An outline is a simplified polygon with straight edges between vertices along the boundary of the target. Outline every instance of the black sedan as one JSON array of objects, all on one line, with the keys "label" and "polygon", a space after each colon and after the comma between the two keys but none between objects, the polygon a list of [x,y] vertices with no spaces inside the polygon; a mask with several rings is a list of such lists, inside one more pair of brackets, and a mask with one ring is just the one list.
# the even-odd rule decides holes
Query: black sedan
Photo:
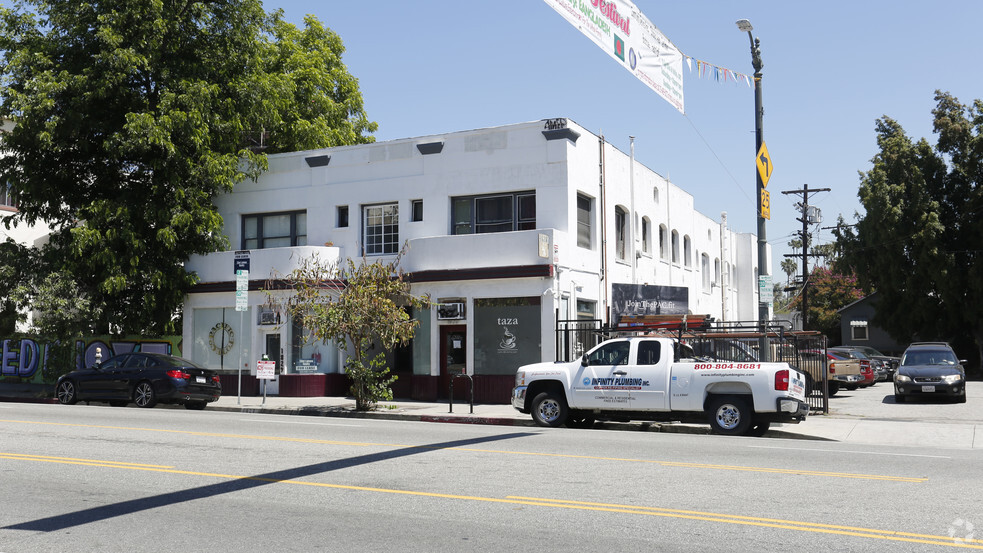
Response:
[{"label": "black sedan", "polygon": [[894,377],[895,403],[903,403],[909,396],[938,396],[947,397],[961,403],[966,403],[965,374],[963,366],[964,360],[959,360],[949,345],[941,342],[922,342],[911,344],[904,353]]},{"label": "black sedan", "polygon": [[125,406],[131,401],[140,407],[150,408],[159,403],[182,404],[188,409],[204,409],[207,403],[217,401],[221,395],[221,385],[217,374],[190,361],[176,356],[151,353],[131,353],[116,356],[92,367],[67,373],[59,378],[56,385],[56,395],[61,404],[74,404],[80,401],[105,401],[114,406]]}]

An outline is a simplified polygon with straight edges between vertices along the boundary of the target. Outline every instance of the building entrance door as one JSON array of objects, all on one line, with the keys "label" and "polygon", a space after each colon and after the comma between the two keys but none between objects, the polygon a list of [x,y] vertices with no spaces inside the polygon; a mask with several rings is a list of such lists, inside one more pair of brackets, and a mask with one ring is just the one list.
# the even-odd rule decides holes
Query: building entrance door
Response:
[{"label": "building entrance door", "polygon": [[279,391],[279,381],[283,366],[283,359],[281,343],[281,337],[279,333],[267,334],[265,337],[265,348],[264,352],[270,360],[275,362],[275,378],[272,380],[266,380],[266,393],[269,395],[278,395]]},{"label": "building entrance door", "polygon": [[[466,372],[467,349],[466,345],[467,325],[450,325],[448,326],[440,326],[440,371],[438,385],[438,398],[448,398],[451,375]],[[455,396],[459,398],[466,398],[467,382],[463,379],[456,379],[455,384]]]}]

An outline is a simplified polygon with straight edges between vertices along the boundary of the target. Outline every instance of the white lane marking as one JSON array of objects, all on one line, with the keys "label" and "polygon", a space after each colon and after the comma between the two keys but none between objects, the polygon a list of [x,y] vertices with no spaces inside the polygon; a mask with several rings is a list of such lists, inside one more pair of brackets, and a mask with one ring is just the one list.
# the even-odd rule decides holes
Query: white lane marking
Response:
[{"label": "white lane marking", "polygon": [[800,448],[771,446],[747,446],[753,448],[790,450],[805,451],[824,453],[851,453],[867,455],[901,456],[904,457],[919,457],[945,459],[952,459],[948,456],[914,454],[892,453],[864,451],[848,450]]}]

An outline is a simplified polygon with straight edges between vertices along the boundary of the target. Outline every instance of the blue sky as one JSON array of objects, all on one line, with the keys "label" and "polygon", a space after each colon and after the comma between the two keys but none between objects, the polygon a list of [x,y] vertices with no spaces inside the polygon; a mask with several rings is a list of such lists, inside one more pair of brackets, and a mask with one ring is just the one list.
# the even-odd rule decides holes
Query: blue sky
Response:
[{"label": "blue sky", "polygon": [[[343,60],[359,82],[369,118],[378,123],[377,141],[496,126],[566,116],[628,153],[630,135],[635,137],[635,159],[695,196],[696,209],[716,219],[726,210],[731,228],[741,232],[756,232],[753,91],[745,85],[699,77],[684,66],[685,116],[626,71],[541,0],[496,0],[453,2],[430,0],[329,1],[266,0],[266,10],[283,9],[288,20],[300,25],[305,14],[312,14],[341,36],[347,50]],[[636,5],[685,55],[742,73],[752,74],[749,40],[735,25],[736,19],[749,18],[762,45],[764,136],[775,168],[770,183],[772,210],[766,236],[774,249],[772,271],[776,282],[786,279],[779,265],[794,233],[802,228],[794,204],[801,197],[780,192],[808,186],[832,190],[811,196],[810,203],[822,208],[824,223],[812,227],[814,243],[832,241],[829,229],[841,213],[849,223],[861,209],[857,196],[860,171],[867,171],[876,152],[875,119],[886,115],[899,121],[910,136],[935,142],[931,119],[935,89],[952,92],[964,105],[983,97],[983,73],[979,68],[979,22],[983,20],[983,3],[978,0],[875,0],[815,2],[704,0],[666,2],[635,0]]]}]

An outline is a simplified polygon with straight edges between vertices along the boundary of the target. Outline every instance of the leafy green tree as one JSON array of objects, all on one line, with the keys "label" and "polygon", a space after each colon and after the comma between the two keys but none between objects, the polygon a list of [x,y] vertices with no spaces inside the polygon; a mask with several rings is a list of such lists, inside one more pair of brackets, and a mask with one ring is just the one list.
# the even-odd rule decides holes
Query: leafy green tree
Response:
[{"label": "leafy green tree", "polygon": [[175,332],[183,297],[197,277],[186,273],[182,264],[188,257],[228,247],[213,199],[244,179],[257,177],[267,164],[263,153],[369,142],[377,124],[367,121],[357,83],[341,62],[343,47],[339,37],[310,16],[301,30],[282,20],[282,11],[267,15],[259,0],[194,1],[112,0],[102,2],[34,0],[0,8],[0,116],[15,120],[16,126],[3,140],[6,156],[0,156],[0,182],[9,182],[20,203],[17,218],[28,223],[47,222],[55,228],[49,245],[63,270],[75,277],[80,291],[104,309],[96,324],[98,332]]},{"label": "leafy green tree", "polygon": [[[422,307],[429,300],[413,296],[399,269],[401,254],[389,262],[376,261],[371,263],[364,259],[359,262],[349,259],[342,265],[323,261],[316,255],[301,261],[300,266],[284,278],[289,292],[285,297],[279,292],[267,292],[271,304],[290,315],[295,321],[300,321],[311,342],[333,341],[348,345],[351,353],[345,364],[357,410],[371,410],[377,402],[392,399],[391,385],[397,378],[390,375],[385,359],[385,352],[412,339],[418,321],[411,319],[405,307]],[[376,345],[381,346],[381,351],[372,352]]]},{"label": "leafy green tree", "polygon": [[23,322],[25,315],[15,295],[16,291],[27,282],[29,268],[33,265],[36,252],[8,238],[5,242],[0,242],[0,337],[5,337],[14,334],[18,323]]},{"label": "leafy green tree", "polygon": [[915,338],[975,342],[978,356],[983,350],[983,253],[979,248],[983,241],[983,104],[979,99],[967,107],[947,93],[936,92],[933,129],[939,140],[934,147],[924,138],[916,142],[907,136],[899,123],[887,117],[877,120],[876,127],[880,151],[873,159],[873,168],[861,175],[859,198],[866,212],[853,227],[841,227],[837,232],[837,247],[842,253],[842,261],[858,275],[860,286],[866,290],[877,290],[880,299],[875,322],[901,342]]},{"label": "leafy green tree", "polygon": [[[808,288],[808,304],[807,311],[808,326],[807,330],[819,330],[834,342],[838,343],[840,335],[840,317],[838,310],[862,298],[864,294],[858,286],[856,277],[837,273],[828,268],[820,266],[813,269],[809,277]],[[802,295],[798,294],[792,301],[789,308],[795,310],[802,310]]]}]

